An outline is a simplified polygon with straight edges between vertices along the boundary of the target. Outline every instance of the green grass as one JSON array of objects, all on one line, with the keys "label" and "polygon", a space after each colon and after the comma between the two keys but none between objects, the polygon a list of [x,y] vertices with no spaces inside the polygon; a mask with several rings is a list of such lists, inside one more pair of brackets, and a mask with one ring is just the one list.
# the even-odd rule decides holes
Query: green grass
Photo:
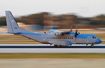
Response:
[{"label": "green grass", "polygon": [[0,53],[0,59],[13,59],[17,58],[15,59],[26,58],[74,58],[87,59],[85,58],[89,59],[87,58],[92,59],[101,58],[105,58],[105,53]]}]

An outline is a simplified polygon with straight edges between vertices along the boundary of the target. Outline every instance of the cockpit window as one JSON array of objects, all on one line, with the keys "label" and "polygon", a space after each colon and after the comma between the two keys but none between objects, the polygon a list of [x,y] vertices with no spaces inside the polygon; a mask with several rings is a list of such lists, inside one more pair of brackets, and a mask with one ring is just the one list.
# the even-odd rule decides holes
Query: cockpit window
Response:
[{"label": "cockpit window", "polygon": [[91,37],[95,39],[96,37],[95,36]]}]

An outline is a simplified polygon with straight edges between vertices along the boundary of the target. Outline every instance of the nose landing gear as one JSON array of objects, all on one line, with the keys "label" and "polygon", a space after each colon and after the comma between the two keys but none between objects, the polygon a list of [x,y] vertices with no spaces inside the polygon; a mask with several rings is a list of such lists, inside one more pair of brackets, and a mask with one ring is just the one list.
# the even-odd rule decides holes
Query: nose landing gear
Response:
[{"label": "nose landing gear", "polygon": [[95,44],[91,44],[91,47],[95,46],[93,45]]}]

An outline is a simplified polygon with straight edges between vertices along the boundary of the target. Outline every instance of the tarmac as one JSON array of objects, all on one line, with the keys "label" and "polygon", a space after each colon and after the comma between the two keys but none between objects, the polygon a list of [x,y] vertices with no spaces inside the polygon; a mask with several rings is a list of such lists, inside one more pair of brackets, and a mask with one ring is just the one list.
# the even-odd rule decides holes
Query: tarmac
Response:
[{"label": "tarmac", "polygon": [[54,47],[53,45],[51,46],[48,44],[0,44],[0,53],[105,53],[105,44],[102,44],[94,45],[94,47],[91,47],[89,44],[88,46],[84,45],[79,45],[75,44],[71,46],[66,46],[62,48],[63,47]]}]

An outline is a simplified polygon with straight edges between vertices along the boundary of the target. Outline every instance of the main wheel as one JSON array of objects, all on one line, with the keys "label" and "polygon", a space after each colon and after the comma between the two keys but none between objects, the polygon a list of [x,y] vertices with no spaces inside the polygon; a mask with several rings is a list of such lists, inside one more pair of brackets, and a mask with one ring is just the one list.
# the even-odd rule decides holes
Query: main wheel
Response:
[{"label": "main wheel", "polygon": [[54,45],[54,47],[57,47],[57,45]]},{"label": "main wheel", "polygon": [[56,47],[60,47],[60,45],[53,45]]},{"label": "main wheel", "polygon": [[64,45],[62,45],[59,47],[64,47]]},{"label": "main wheel", "polygon": [[92,47],[95,45],[91,44],[91,48]]}]

